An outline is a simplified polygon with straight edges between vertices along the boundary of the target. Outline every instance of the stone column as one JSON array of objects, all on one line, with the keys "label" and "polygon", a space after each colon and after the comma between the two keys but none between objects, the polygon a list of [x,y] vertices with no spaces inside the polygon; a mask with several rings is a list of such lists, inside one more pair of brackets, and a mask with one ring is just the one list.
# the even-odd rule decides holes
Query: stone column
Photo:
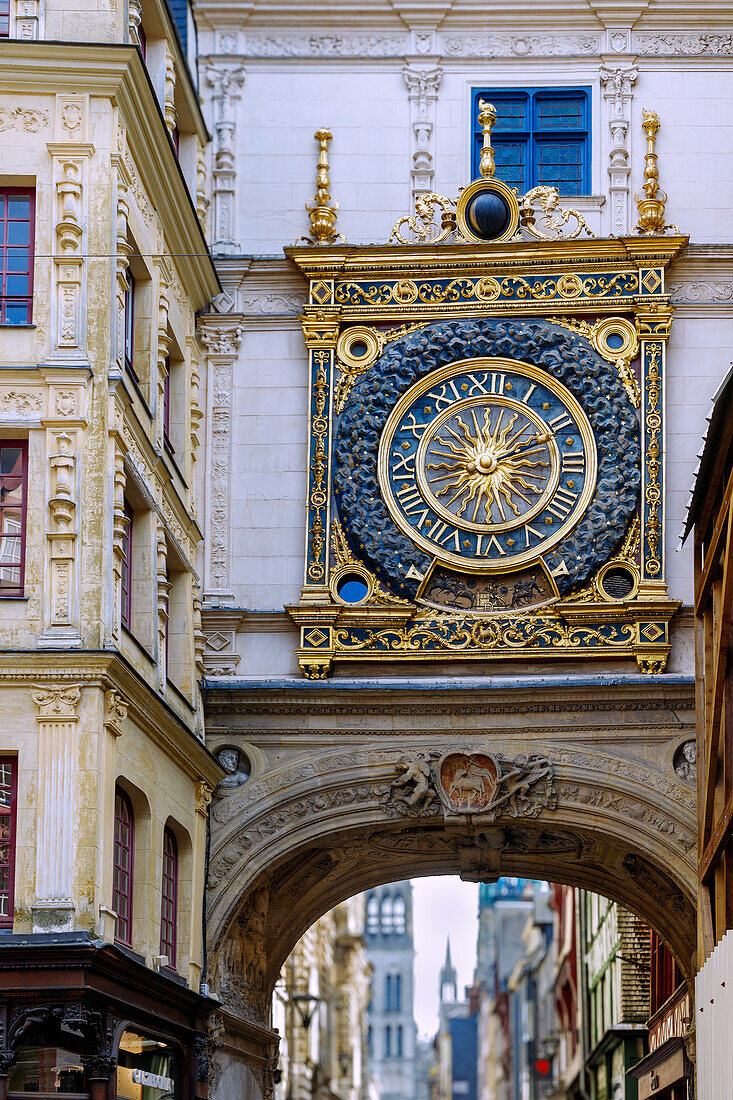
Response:
[{"label": "stone column", "polygon": [[32,697],[38,712],[38,806],[36,852],[36,879],[35,900],[32,906],[32,924],[34,932],[73,931],[75,910],[73,898],[76,845],[75,838],[79,823],[79,811],[76,725],[78,721],[77,709],[81,698],[80,685],[39,684],[34,686]]},{"label": "stone column", "polygon": [[600,73],[607,109],[610,134],[610,147],[608,168],[610,201],[608,231],[617,237],[631,232],[629,179],[631,168],[629,161],[628,133],[634,84],[639,73],[636,68],[621,68],[613,69],[601,68]]},{"label": "stone column", "polygon": [[211,247],[213,253],[234,254],[239,250],[234,234],[236,186],[235,149],[236,119],[236,104],[240,97],[245,78],[245,70],[242,66],[215,67],[211,65],[206,70],[206,80],[213,90],[214,146],[214,161],[212,187],[212,223],[210,227]]},{"label": "stone column", "polygon": [[244,327],[237,318],[208,316],[199,321],[199,338],[207,353],[209,449],[205,524],[208,552],[205,568],[204,601],[216,605],[232,605],[234,598],[231,589],[230,560],[230,486],[233,365],[237,358]]},{"label": "stone column", "polygon": [[177,123],[177,113],[175,105],[175,91],[176,83],[175,60],[169,41],[165,40],[165,68],[164,101],[163,109],[166,127],[172,139],[173,138]]},{"label": "stone column", "polygon": [[434,129],[435,107],[438,91],[442,78],[442,69],[438,66],[427,69],[408,64],[403,70],[403,77],[408,90],[410,105],[412,140],[411,169],[411,190],[413,205],[417,196],[433,190],[433,178],[434,174],[432,141]]}]

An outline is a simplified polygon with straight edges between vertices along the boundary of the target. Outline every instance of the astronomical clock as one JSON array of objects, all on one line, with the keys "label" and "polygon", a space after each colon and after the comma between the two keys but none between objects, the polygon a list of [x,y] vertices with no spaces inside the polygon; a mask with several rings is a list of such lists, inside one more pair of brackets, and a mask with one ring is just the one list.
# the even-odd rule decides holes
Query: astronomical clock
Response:
[{"label": "astronomical clock", "polygon": [[665,269],[687,240],[659,225],[628,238],[595,239],[579,213],[561,209],[553,189],[539,188],[522,197],[493,176],[486,126],[482,177],[463,190],[456,204],[435,193],[418,197],[415,213],[397,222],[388,245],[349,248],[320,242],[287,251],[310,285],[302,323],[310,360],[309,458],[305,575],[300,604],[287,608],[300,629],[299,664],[307,677],[328,676],[335,661],[484,660],[635,660],[643,672],[663,672],[669,650],[669,622],[678,605],[667,598],[664,574],[664,361],[672,314],[665,288]]}]

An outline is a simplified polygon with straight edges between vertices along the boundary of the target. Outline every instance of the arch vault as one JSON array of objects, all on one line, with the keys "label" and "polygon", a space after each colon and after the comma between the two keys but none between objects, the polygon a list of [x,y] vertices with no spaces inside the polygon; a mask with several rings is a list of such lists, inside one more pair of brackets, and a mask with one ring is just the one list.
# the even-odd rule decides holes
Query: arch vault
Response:
[{"label": "arch vault", "polygon": [[243,1027],[249,1039],[235,1055],[256,1070],[257,1085],[267,1092],[269,1002],[281,965],[299,937],[324,911],[350,895],[391,880],[451,872],[469,880],[492,880],[503,874],[549,879],[597,891],[621,902],[655,928],[669,943],[688,977],[694,973],[696,944],[695,794],[693,784],[675,773],[673,761],[681,745],[694,737],[693,683],[686,677],[565,677],[540,680],[428,681],[419,688],[396,681],[285,682],[221,687],[208,691],[207,724],[212,750],[232,746],[251,760],[250,780],[217,796],[213,806],[207,913],[210,980],[224,1003],[229,1027]]}]

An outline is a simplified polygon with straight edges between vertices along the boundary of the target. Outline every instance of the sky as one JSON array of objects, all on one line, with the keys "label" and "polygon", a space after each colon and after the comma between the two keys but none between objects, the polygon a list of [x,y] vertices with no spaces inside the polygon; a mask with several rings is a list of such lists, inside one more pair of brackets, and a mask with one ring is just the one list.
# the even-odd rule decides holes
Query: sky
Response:
[{"label": "sky", "polygon": [[415,951],[415,1015],[419,1035],[432,1037],[436,1033],[438,1024],[438,994],[439,972],[445,958],[446,938],[450,936],[452,961],[458,972],[458,997],[463,998],[464,987],[472,982],[476,958],[478,895],[478,884],[462,882],[457,876],[443,876],[413,880],[413,918]]}]

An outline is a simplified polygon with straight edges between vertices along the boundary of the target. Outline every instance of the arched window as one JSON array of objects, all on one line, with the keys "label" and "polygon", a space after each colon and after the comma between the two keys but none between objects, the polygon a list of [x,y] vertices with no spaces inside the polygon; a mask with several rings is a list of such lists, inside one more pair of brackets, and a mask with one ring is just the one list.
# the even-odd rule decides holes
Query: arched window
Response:
[{"label": "arched window", "polygon": [[178,876],[178,850],[175,837],[171,829],[166,827],[164,834],[161,901],[161,921],[160,954],[168,957],[168,965],[175,970],[176,964]]},{"label": "arched window", "polygon": [[394,933],[401,934],[405,932],[405,918],[406,908],[404,898],[398,896],[394,899],[393,908],[393,917]]},{"label": "arched window", "polygon": [[379,930],[379,903],[377,897],[373,895],[367,900],[367,932],[376,934]]},{"label": "arched window", "polygon": [[124,790],[117,786],[115,793],[115,813],[113,871],[113,908],[117,915],[116,939],[123,943],[130,945],[132,940],[133,867],[134,863],[134,816],[130,799]]},{"label": "arched window", "polygon": [[391,897],[387,896],[382,898],[381,907],[381,930],[383,934],[391,934],[393,930],[393,903]]},{"label": "arched window", "polygon": [[385,1003],[386,1011],[401,1011],[402,975],[398,973],[386,974],[386,994]]}]

